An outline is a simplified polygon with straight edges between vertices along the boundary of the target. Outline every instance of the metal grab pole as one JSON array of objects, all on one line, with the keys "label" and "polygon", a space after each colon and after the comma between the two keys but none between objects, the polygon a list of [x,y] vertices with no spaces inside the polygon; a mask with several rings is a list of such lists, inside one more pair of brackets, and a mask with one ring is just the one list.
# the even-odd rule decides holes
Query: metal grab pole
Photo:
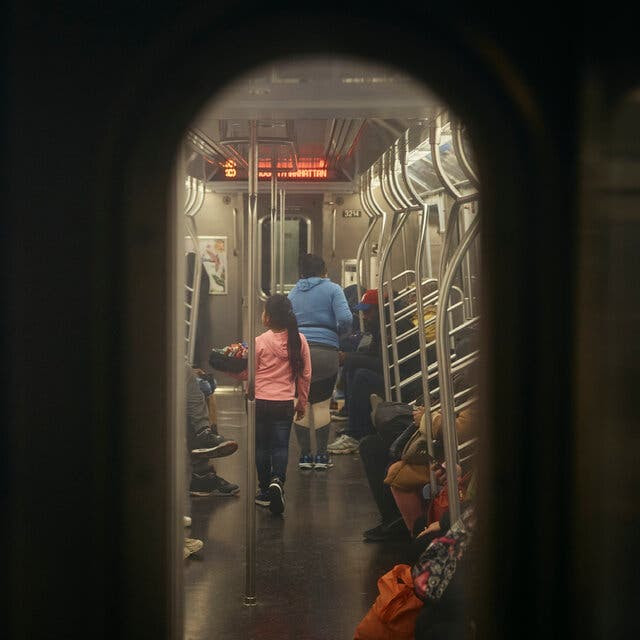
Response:
[{"label": "metal grab pole", "polygon": [[[396,140],[390,151],[390,156],[388,164],[388,177],[389,185],[392,195],[401,206],[407,209],[413,208],[413,204],[402,191],[399,184],[396,173],[396,167],[398,140]],[[404,268],[405,274],[404,278],[405,282],[405,290],[409,288],[409,271],[407,251],[406,227],[403,227],[401,234],[402,251]],[[416,278],[416,274],[414,270],[414,283]]]},{"label": "metal grab pole", "polygon": [[[410,179],[408,172],[408,166],[407,155],[409,143],[409,128],[405,132],[402,142],[398,144],[401,172],[401,174],[406,187],[411,196],[416,203],[421,203],[422,201],[419,195],[415,189]],[[427,216],[427,225],[425,241],[425,257],[427,264],[427,278],[433,278],[433,272],[430,237],[428,224],[429,216],[429,207],[424,200],[422,217]],[[420,280],[422,283],[422,270]]]},{"label": "metal grab pole", "polygon": [[454,186],[452,181],[446,173],[443,167],[440,154],[440,148],[441,122],[442,118],[439,114],[430,125],[429,137],[432,160],[432,164],[438,178],[444,187],[447,193],[455,199],[458,199],[461,195],[458,189]]},{"label": "metal grab pole", "polygon": [[280,217],[279,240],[279,271],[280,293],[285,295],[284,266],[285,233],[285,216],[286,200],[285,189],[280,189]]},{"label": "metal grab pole", "polygon": [[270,262],[270,294],[276,293],[276,234],[277,212],[278,197],[277,190],[277,173],[275,166],[272,170],[271,185],[270,233],[270,245],[271,249]]},{"label": "metal grab pole", "polygon": [[[415,271],[418,276],[417,281],[416,302],[418,323],[421,369],[423,374],[421,380],[422,384],[423,400],[425,411],[424,415],[427,447],[428,453],[433,457],[432,421],[430,392],[428,382],[428,370],[429,364],[427,356],[427,347],[425,331],[424,307],[422,296],[422,283],[423,279],[422,268],[424,246],[428,241],[428,206],[425,202],[421,222],[421,226],[415,261]],[[436,481],[434,471],[429,463],[430,492],[433,497],[436,491]]]},{"label": "metal grab pole", "polygon": [[452,140],[453,148],[459,164],[466,176],[474,187],[477,188],[479,184],[479,181],[477,176],[472,168],[464,148],[462,137],[462,123],[458,120],[451,123],[452,127]]},{"label": "metal grab pole", "polygon": [[[400,233],[409,214],[405,211],[401,216],[398,223],[393,231],[381,258],[380,276],[378,284],[379,311],[380,321],[380,338],[383,357],[383,375],[385,383],[385,394],[388,384],[389,388],[389,397],[386,401],[390,401],[390,383],[388,355],[388,347],[386,331],[386,323],[384,315],[384,275],[394,242]],[[394,316],[395,310],[393,299],[393,283],[391,274],[387,282],[387,295],[389,303],[391,342],[395,383],[396,402],[402,402],[401,394],[398,346],[397,341],[397,329]]]},{"label": "metal grab pole", "polygon": [[255,492],[255,427],[256,423],[255,406],[255,305],[256,295],[255,280],[257,245],[257,213],[258,159],[257,126],[256,121],[249,121],[250,138],[248,156],[248,242],[247,277],[248,343],[247,436],[247,466],[245,504],[246,529],[245,534],[245,556],[246,568],[244,605],[251,606],[256,605],[255,581],[256,541],[254,496]]},{"label": "metal grab pole", "polygon": [[442,429],[446,466],[446,472],[450,517],[453,524],[460,516],[460,508],[458,496],[458,485],[456,468],[457,458],[457,437],[455,425],[455,412],[451,374],[451,358],[449,349],[447,308],[450,288],[456,271],[464,255],[477,234],[479,229],[479,219],[477,216],[470,226],[453,255],[446,272],[442,277],[439,291],[436,324],[436,344],[440,382],[440,397],[442,421]]},{"label": "metal grab pole", "polygon": [[[363,258],[362,258],[366,244],[373,230],[378,218],[373,216],[365,209],[367,216],[369,216],[369,222],[367,230],[358,247],[356,258],[357,266],[357,275],[356,280],[358,301],[360,301],[363,295],[360,267]],[[360,330],[364,333],[364,324],[362,312],[358,312],[360,326]],[[364,287],[368,289],[368,286]]]},{"label": "metal grab pole", "polygon": [[450,211],[446,227],[440,260],[440,269],[439,274],[441,278],[443,276],[449,261],[448,255],[453,239],[456,227],[455,221],[456,222],[459,210],[462,205],[476,201],[480,195],[476,192],[456,199]]},{"label": "metal grab pole", "polygon": [[[423,400],[425,411],[424,418],[428,453],[433,456],[432,420],[430,391],[428,381],[429,364],[427,354],[426,327],[424,316],[424,305],[422,289],[424,279],[423,268],[423,256],[426,249],[429,260],[427,278],[431,278],[431,258],[429,231],[429,208],[425,200],[422,204],[422,213],[420,230],[415,260],[414,270],[416,275],[416,306],[418,323],[422,384]],[[415,203],[420,203],[421,199],[410,180],[408,175],[407,158],[409,131],[407,128],[402,142],[398,145],[401,173],[407,189],[411,197]],[[431,494],[435,496],[436,482],[434,471],[429,464],[429,473]]]}]

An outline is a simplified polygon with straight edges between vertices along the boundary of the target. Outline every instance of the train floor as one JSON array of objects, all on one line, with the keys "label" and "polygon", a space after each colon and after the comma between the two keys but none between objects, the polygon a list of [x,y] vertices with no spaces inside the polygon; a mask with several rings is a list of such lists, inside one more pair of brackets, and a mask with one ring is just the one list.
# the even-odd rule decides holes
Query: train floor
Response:
[{"label": "train floor", "polygon": [[379,523],[379,517],[368,487],[359,455],[333,456],[334,467],[326,471],[298,471],[298,447],[292,432],[285,490],[286,508],[283,516],[274,516],[267,509],[256,506],[256,606],[246,607],[243,603],[245,574],[245,491],[246,417],[239,393],[217,394],[219,433],[239,441],[240,448],[234,455],[215,461],[218,475],[241,486],[240,494],[234,497],[191,498],[192,527],[185,534],[204,541],[204,549],[185,560],[185,635],[186,640],[285,639],[308,640],[345,640],[353,638],[354,630],[377,596],[377,579],[399,562],[406,562],[406,542],[366,543],[361,532]]}]

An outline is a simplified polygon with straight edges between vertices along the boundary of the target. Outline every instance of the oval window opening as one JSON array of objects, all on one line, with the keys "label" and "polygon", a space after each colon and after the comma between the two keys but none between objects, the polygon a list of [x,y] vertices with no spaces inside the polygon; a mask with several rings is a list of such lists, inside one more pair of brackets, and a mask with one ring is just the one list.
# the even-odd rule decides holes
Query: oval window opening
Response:
[{"label": "oval window opening", "polygon": [[[370,624],[415,628],[424,603],[460,586],[428,577],[445,572],[451,544],[462,559],[455,573],[464,573],[474,520],[477,419],[481,265],[479,187],[472,145],[465,126],[443,102],[401,70],[356,59],[325,57],[278,61],[251,71],[205,105],[186,131],[178,163],[177,237],[185,254],[185,271],[177,296],[185,342],[178,347],[186,362],[185,422],[174,425],[186,444],[185,468],[178,471],[179,492],[188,495],[183,511],[175,515],[185,526],[183,578],[185,637],[246,638],[260,625],[261,637],[364,637]],[[384,583],[404,602],[401,612],[375,620],[384,600]],[[466,603],[458,624],[472,626],[471,603]]]}]

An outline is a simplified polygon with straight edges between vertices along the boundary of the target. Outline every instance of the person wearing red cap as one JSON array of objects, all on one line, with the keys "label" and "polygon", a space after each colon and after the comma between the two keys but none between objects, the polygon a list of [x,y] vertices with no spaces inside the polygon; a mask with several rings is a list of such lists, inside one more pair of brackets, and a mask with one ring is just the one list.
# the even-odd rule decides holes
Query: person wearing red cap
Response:
[{"label": "person wearing red cap", "polygon": [[365,329],[370,341],[364,348],[360,347],[358,351],[346,353],[340,351],[339,356],[345,388],[345,405],[348,418],[348,425],[343,434],[328,446],[328,452],[336,454],[347,454],[357,452],[359,445],[359,440],[372,431],[370,416],[370,397],[371,393],[382,394],[384,390],[384,381],[382,375],[381,350],[378,304],[378,289],[369,289],[364,293],[359,304],[354,307],[353,311],[362,311]]}]

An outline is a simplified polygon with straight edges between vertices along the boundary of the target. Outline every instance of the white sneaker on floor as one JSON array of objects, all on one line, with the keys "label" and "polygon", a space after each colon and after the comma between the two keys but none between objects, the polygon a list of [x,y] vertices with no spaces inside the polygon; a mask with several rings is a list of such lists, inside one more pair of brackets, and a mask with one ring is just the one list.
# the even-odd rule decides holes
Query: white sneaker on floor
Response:
[{"label": "white sneaker on floor", "polygon": [[183,516],[184,527],[191,527],[192,523],[192,521],[191,517],[187,516]]},{"label": "white sneaker on floor", "polygon": [[196,553],[202,549],[204,545],[202,541],[198,539],[185,538],[184,543],[184,559],[188,558],[192,554]]},{"label": "white sneaker on floor", "polygon": [[327,452],[334,454],[349,454],[357,452],[359,447],[359,441],[345,434],[343,434],[327,447]]}]

